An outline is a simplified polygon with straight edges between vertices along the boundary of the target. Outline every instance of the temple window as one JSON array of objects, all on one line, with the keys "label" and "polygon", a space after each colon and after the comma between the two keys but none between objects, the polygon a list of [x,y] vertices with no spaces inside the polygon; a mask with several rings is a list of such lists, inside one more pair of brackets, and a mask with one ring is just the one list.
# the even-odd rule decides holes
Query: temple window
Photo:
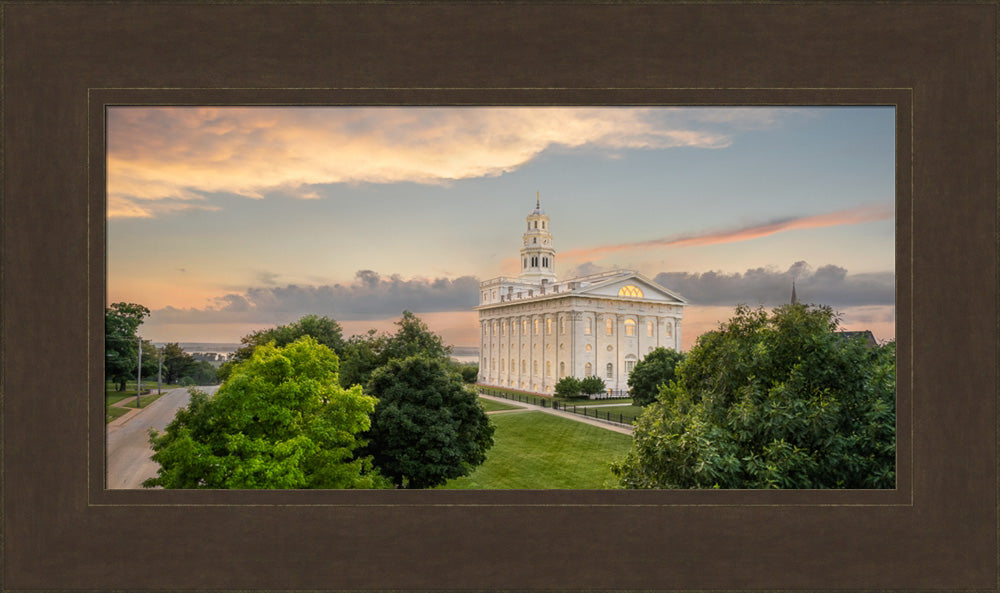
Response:
[{"label": "temple window", "polygon": [[625,325],[625,330],[626,336],[635,336],[635,321],[630,319],[626,319],[624,323]]},{"label": "temple window", "polygon": [[644,295],[641,289],[634,285],[627,285],[622,287],[621,287],[618,293],[618,296],[635,297],[642,298]]}]

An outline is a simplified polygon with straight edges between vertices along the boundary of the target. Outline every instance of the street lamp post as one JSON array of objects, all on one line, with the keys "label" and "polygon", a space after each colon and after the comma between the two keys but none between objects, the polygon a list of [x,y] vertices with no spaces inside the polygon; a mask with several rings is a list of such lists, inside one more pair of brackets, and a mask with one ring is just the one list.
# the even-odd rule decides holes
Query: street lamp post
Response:
[{"label": "street lamp post", "polygon": [[141,338],[138,338],[138,358],[137,381],[137,400],[136,405],[137,409],[141,407],[140,403],[141,383],[141,372],[142,342]]}]

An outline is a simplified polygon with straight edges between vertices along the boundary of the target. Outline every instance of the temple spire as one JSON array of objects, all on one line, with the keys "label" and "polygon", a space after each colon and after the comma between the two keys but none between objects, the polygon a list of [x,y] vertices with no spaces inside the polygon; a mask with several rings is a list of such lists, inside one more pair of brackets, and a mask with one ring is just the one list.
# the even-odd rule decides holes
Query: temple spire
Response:
[{"label": "temple spire", "polygon": [[797,299],[795,287],[795,282],[793,279],[793,283],[791,297],[791,304],[793,305],[798,303]]},{"label": "temple spire", "polygon": [[536,191],[536,209],[540,209],[540,191]]}]

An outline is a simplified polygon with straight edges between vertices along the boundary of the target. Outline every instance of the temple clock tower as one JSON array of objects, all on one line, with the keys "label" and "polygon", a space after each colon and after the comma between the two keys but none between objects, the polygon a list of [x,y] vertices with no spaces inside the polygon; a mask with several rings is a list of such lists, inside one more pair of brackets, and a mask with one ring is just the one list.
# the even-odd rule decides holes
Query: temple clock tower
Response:
[{"label": "temple clock tower", "polygon": [[553,284],[556,280],[554,268],[555,251],[553,245],[549,218],[540,207],[540,196],[536,192],[536,208],[527,215],[527,229],[523,236],[523,245],[520,251],[522,265],[519,280],[540,284],[544,280]]}]

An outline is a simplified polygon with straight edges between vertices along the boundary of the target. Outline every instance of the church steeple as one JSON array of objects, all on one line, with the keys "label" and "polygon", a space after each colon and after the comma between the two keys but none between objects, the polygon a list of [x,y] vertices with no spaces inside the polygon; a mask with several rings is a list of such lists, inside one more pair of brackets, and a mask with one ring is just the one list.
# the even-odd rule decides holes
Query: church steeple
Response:
[{"label": "church steeple", "polygon": [[527,215],[527,229],[523,236],[523,245],[520,251],[522,264],[520,279],[540,284],[543,279],[554,283],[556,279],[554,268],[555,251],[553,246],[548,215],[540,207],[540,192],[536,192],[536,208]]}]

